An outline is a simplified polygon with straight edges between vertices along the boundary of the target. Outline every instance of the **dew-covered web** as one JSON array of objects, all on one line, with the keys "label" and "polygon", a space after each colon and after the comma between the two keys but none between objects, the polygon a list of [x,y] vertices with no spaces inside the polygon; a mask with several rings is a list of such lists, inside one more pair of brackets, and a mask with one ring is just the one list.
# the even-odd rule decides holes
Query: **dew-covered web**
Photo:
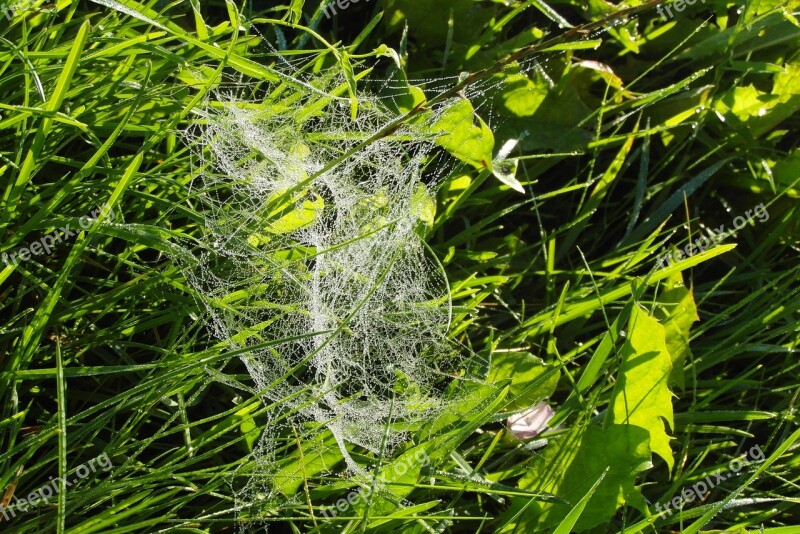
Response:
[{"label": "dew-covered web", "polygon": [[[351,120],[350,102],[295,89],[274,102],[245,102],[234,96],[221,97],[222,107],[206,106],[202,126],[192,132],[190,141],[201,158],[201,170],[193,192],[207,208],[205,224],[207,248],[198,253],[196,266],[187,268],[187,274],[209,312],[211,332],[235,348],[248,347],[243,360],[265,404],[280,407],[271,413],[273,421],[256,448],[250,483],[240,495],[240,506],[273,496],[277,485],[274,460],[281,430],[291,423],[305,435],[330,430],[351,474],[365,474],[365,467],[353,460],[345,444],[356,445],[373,453],[389,453],[406,437],[402,427],[426,420],[445,405],[432,386],[448,371],[457,368],[456,352],[446,336],[451,313],[447,281],[420,237],[442,174],[428,156],[435,145],[415,128],[405,127],[362,147],[349,157],[341,157],[396,118],[379,100],[360,94],[357,119]],[[329,91],[345,81],[335,76],[312,80],[321,92]]]},{"label": "dew-covered web", "polygon": [[[436,384],[461,372],[463,353],[448,337],[451,314],[450,292],[443,270],[421,238],[430,218],[438,186],[458,165],[437,146],[427,127],[465,96],[491,121],[492,113],[485,96],[497,82],[485,80],[419,114],[416,119],[387,132],[400,113],[390,104],[408,86],[395,80],[369,80],[375,93],[358,93],[358,112],[354,119],[344,77],[335,69],[307,76],[295,63],[283,62],[281,82],[253,87],[240,84],[217,93],[202,109],[196,125],[185,137],[199,159],[191,196],[205,209],[203,235],[192,262],[185,264],[185,273],[207,311],[210,331],[232,349],[247,349],[241,357],[268,412],[269,421],[237,486],[237,510],[257,507],[261,514],[286,502],[280,491],[298,473],[284,471],[279,453],[290,452],[301,442],[306,456],[325,452],[321,434],[330,431],[350,477],[369,477],[369,467],[355,460],[352,447],[387,457],[411,432],[458,400],[445,400]],[[410,81],[433,95],[456,84],[457,78]],[[519,66],[523,72],[536,66],[534,59]],[[343,466],[324,465],[329,474]]]}]

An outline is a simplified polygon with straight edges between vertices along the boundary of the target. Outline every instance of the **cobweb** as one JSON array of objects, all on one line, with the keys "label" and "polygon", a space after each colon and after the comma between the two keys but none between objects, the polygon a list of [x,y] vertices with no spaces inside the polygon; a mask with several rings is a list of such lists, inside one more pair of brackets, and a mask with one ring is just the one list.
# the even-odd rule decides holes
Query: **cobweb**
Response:
[{"label": "cobweb", "polygon": [[202,110],[202,120],[186,136],[201,162],[192,193],[205,208],[204,243],[185,272],[207,310],[211,332],[234,348],[248,348],[242,359],[265,405],[273,407],[269,426],[255,450],[248,486],[240,492],[238,507],[277,497],[275,454],[282,428],[291,427],[311,435],[328,429],[335,439],[350,475],[367,475],[366,468],[353,459],[346,445],[355,445],[373,453],[387,455],[408,437],[408,429],[442,410],[447,404],[434,385],[458,365],[458,355],[448,337],[451,308],[447,279],[421,239],[434,207],[434,194],[445,172],[435,170],[434,139],[423,134],[422,123],[407,125],[369,143],[363,142],[398,117],[379,98],[360,93],[357,118],[352,119],[349,99],[327,96],[346,81],[335,73],[328,73],[305,80],[319,91],[286,86],[275,100],[262,88],[267,98],[243,100],[241,90],[216,95]]},{"label": "cobweb", "polygon": [[[454,161],[438,149],[428,127],[465,95],[441,102],[389,133],[385,128],[399,116],[391,107],[391,93],[406,90],[406,84],[383,79],[382,96],[358,92],[358,113],[353,119],[344,76],[336,69],[302,76],[302,66],[285,63],[288,73],[281,82],[256,88],[239,84],[208,99],[186,140],[200,161],[191,195],[205,209],[204,234],[193,261],[184,265],[187,277],[208,312],[210,332],[234,349],[245,349],[242,359],[265,406],[269,407],[269,420],[242,478],[248,482],[237,490],[237,511],[256,507],[262,515],[291,499],[281,493],[280,455],[298,441],[311,444],[321,432],[330,431],[350,477],[369,478],[369,467],[353,459],[352,446],[386,457],[419,426],[458,401],[440,394],[437,384],[461,370],[461,353],[448,338],[452,309],[446,276],[422,240],[439,185],[453,170]],[[486,80],[467,90],[466,95],[488,121],[493,117],[483,95],[498,83]],[[435,92],[454,86],[457,78],[413,81]],[[534,58],[518,66],[523,73],[540,67]]]}]

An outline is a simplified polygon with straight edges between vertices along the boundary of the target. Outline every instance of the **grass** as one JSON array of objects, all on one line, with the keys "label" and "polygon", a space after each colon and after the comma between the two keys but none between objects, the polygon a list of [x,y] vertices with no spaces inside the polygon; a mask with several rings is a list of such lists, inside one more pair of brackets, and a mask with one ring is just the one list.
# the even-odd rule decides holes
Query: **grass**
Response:
[{"label": "grass", "polygon": [[[1,253],[12,254],[103,206],[117,215],[19,264],[0,264],[1,353],[0,484],[6,506],[59,476],[73,481],[78,467],[107,452],[114,467],[61,489],[58,497],[2,522],[4,532],[228,532],[269,527],[278,532],[569,532],[575,530],[642,532],[794,532],[798,527],[797,399],[800,298],[798,251],[798,125],[800,60],[796,2],[697,3],[666,24],[652,9],[620,25],[611,25],[608,4],[518,2],[400,0],[356,4],[327,21],[315,1],[267,8],[211,2],[62,2],[19,9],[0,29],[0,173],[3,196]],[[493,158],[506,140],[514,139],[519,193],[444,139],[435,162],[462,159],[442,184],[427,243],[447,272],[454,307],[451,331],[478,383],[446,379],[440,388],[448,394],[471,393],[462,406],[413,431],[408,447],[387,458],[353,446],[354,458],[391,469],[420,447],[432,460],[407,477],[379,479],[414,506],[392,504],[387,496],[327,519],[320,512],[356,487],[344,477],[340,454],[324,428],[307,427],[278,432],[277,407],[264,404],[239,356],[248,352],[214,340],[205,327],[206,313],[176,257],[201,243],[207,210],[191,187],[198,163],[180,133],[204,120],[197,110],[213,91],[247,87],[291,108],[292,91],[312,91],[280,67],[287,60],[311,70],[353,68],[349,83],[379,92],[395,61],[369,54],[383,43],[396,49],[405,79],[435,101],[437,79],[480,72],[465,82],[465,95],[493,134],[470,145]],[[264,429],[277,437],[279,467],[290,474],[284,502],[267,501],[236,513],[235,490],[260,472],[249,456]],[[504,428],[505,417],[544,398],[557,410],[545,448],[516,441]],[[766,455],[686,507],[661,518],[654,510],[757,445]],[[658,258],[761,204],[769,220],[752,219],[724,243],[657,270]],[[560,33],[558,22],[597,24],[601,33],[571,31],[556,50],[540,44]],[[494,72],[497,61],[527,49],[527,55]],[[668,435],[669,460],[657,452],[656,436]]]}]

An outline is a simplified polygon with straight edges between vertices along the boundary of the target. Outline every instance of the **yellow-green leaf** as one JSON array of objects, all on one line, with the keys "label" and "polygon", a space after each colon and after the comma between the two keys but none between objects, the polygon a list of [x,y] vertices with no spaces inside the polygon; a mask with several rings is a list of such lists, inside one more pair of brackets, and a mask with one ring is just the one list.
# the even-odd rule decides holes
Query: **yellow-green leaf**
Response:
[{"label": "yellow-green leaf", "polygon": [[494,138],[492,132],[481,118],[476,114],[472,105],[467,99],[459,98],[457,102],[446,109],[440,118],[432,125],[431,130],[435,133],[441,134],[437,141],[437,143],[458,159],[479,169],[491,168],[494,143]]},{"label": "yellow-green leaf", "polygon": [[347,84],[348,93],[350,98],[351,110],[351,120],[355,120],[357,116],[358,106],[358,100],[356,88],[356,80],[351,62],[350,61],[349,56],[346,51],[342,51],[340,57],[340,64],[343,70]]},{"label": "yellow-green leaf", "polygon": [[659,295],[658,300],[662,306],[657,315],[664,325],[666,340],[666,346],[672,360],[672,371],[670,377],[670,383],[682,389],[685,387],[684,366],[686,358],[691,354],[689,343],[690,330],[693,323],[699,320],[692,292],[685,286],[680,272],[676,272],[665,280],[666,289]]},{"label": "yellow-green leaf", "polygon": [[507,352],[492,354],[488,380],[493,383],[510,378],[509,391],[509,402],[505,410],[517,410],[529,407],[539,401],[550,397],[554,391],[560,376],[560,372],[549,367],[539,358],[528,352]]},{"label": "yellow-green leaf", "polygon": [[672,393],[667,386],[672,368],[670,354],[667,348],[665,328],[653,317],[637,306],[632,311],[628,326],[627,339],[621,350],[621,363],[616,387],[611,400],[611,422],[617,424],[630,424],[646,429],[650,435],[650,449],[664,459],[671,471],[674,461],[667,430],[674,427],[672,400]]},{"label": "yellow-green leaf", "polygon": [[525,499],[513,499],[511,508],[503,514],[510,519],[517,515],[501,532],[537,532],[558,525],[604,473],[605,477],[596,487],[572,530],[579,532],[608,523],[622,504],[626,503],[644,510],[645,503],[635,484],[637,475],[651,466],[647,431],[634,425],[610,425],[606,428],[591,426],[585,428],[575,427],[564,437],[551,440],[547,447],[534,457],[530,470],[518,481],[521,489],[549,492],[571,504],[529,502]]}]

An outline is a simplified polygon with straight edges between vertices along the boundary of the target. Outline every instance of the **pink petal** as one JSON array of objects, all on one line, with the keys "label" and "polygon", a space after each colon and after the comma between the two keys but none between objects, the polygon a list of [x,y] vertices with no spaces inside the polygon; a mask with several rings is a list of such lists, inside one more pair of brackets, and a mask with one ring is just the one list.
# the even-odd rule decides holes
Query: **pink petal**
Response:
[{"label": "pink petal", "polygon": [[543,402],[540,402],[530,408],[517,414],[512,415],[508,420],[508,428],[511,433],[519,439],[527,439],[537,435],[546,428],[549,421],[555,413],[549,405]]}]

